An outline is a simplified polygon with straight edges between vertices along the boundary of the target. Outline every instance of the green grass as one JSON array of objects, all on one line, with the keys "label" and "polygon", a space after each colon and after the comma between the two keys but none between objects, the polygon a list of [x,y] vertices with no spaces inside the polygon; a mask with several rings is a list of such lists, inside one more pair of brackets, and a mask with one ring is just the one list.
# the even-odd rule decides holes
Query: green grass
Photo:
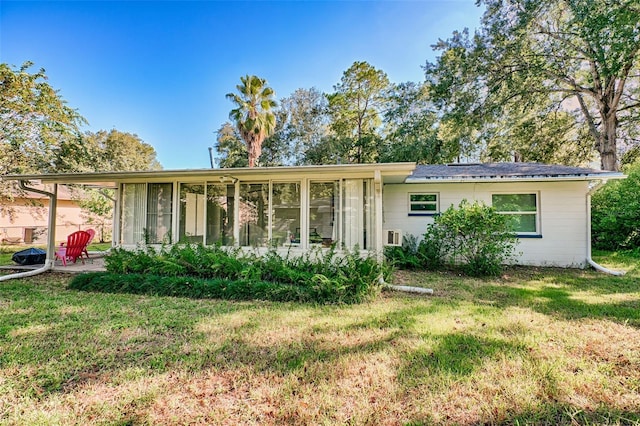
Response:
[{"label": "green grass", "polygon": [[512,268],[496,279],[472,279],[449,273],[396,273],[396,283],[432,287],[436,294],[427,297],[387,292],[373,302],[352,306],[313,306],[290,303],[238,302],[66,291],[67,276],[51,274],[0,284],[0,425],[83,424],[363,424],[640,424],[640,255],[631,253],[598,254],[597,260],[606,266],[628,269],[625,277],[614,277],[594,272],[545,268]]}]

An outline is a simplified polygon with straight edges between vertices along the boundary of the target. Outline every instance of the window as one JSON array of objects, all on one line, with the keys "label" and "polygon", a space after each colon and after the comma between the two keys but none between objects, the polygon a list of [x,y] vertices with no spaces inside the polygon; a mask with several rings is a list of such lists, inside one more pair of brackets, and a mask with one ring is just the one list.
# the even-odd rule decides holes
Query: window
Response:
[{"label": "window", "polygon": [[[321,243],[325,246],[330,246],[337,241],[337,231],[338,227],[336,213],[336,207],[338,204],[339,184],[337,180],[330,182],[311,182],[309,189],[309,244],[317,244]],[[296,236],[298,243],[300,237],[298,232]]]},{"label": "window", "polygon": [[180,215],[178,240],[181,242],[203,243],[204,229],[204,215],[205,205],[204,184],[188,184],[180,183]]},{"label": "window", "polygon": [[166,242],[171,243],[172,204],[173,185],[170,183],[154,183],[148,184],[147,195],[147,214],[146,243],[151,244],[156,244]]},{"label": "window", "polygon": [[438,193],[409,193],[409,216],[429,215],[433,215],[439,213],[438,200]]},{"label": "window", "polygon": [[300,183],[273,183],[272,188],[272,230],[271,239],[274,246],[289,245],[299,243],[300,225],[300,202],[301,198]]},{"label": "window", "polygon": [[146,184],[124,184],[122,199],[122,206],[121,217],[122,221],[121,230],[121,242],[124,244],[133,244],[145,242],[145,218]]},{"label": "window", "polygon": [[520,234],[534,234],[538,233],[538,213],[537,194],[492,194],[492,205],[501,214],[509,215],[512,219],[512,224],[514,231]]},{"label": "window", "polygon": [[206,195],[207,200],[206,209],[206,213],[207,217],[206,222],[206,244],[220,244],[224,246],[229,246],[233,244],[233,238],[235,195],[235,184],[207,184]]},{"label": "window", "polygon": [[240,229],[240,245],[257,247],[266,246],[268,238],[268,224],[269,218],[268,214],[269,202],[269,183],[240,184],[240,200],[239,198],[240,219],[239,223]]},{"label": "window", "polygon": [[152,184],[124,184],[123,191],[121,216],[122,220],[121,235],[122,244],[133,244],[142,243],[153,244],[171,241],[172,203],[173,185],[169,183],[154,183]]},{"label": "window", "polygon": [[372,249],[375,239],[374,226],[375,222],[373,204],[373,193],[372,189],[373,183],[373,179],[346,179],[343,181],[342,202],[342,242],[346,248],[352,248],[357,247],[360,249],[367,250]]}]

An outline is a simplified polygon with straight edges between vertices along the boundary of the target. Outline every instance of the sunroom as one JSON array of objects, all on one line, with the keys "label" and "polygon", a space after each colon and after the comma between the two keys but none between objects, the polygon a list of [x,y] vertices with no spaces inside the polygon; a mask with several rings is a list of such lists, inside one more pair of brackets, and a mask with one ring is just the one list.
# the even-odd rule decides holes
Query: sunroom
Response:
[{"label": "sunroom", "polygon": [[402,182],[415,168],[415,163],[391,163],[387,164],[336,165],[225,169],[169,170],[142,172],[117,172],[20,176],[19,180],[59,184],[72,184],[115,189],[115,198],[113,238],[114,245],[126,248],[144,244],[162,244],[193,243],[263,249],[271,247],[295,251],[303,251],[313,247],[358,248],[362,250],[381,250],[383,221],[382,194],[384,184]]},{"label": "sunroom", "polygon": [[313,247],[359,248],[363,250],[376,250],[381,248],[382,188],[384,181],[404,179],[412,170],[412,163],[398,174],[398,165],[392,168],[381,165],[356,167],[352,166],[327,166],[225,170],[225,174],[195,172],[191,175],[172,179],[170,174],[149,178],[119,182],[115,240],[124,247],[140,244],[200,243],[210,245],[262,248],[270,247],[302,250]]}]

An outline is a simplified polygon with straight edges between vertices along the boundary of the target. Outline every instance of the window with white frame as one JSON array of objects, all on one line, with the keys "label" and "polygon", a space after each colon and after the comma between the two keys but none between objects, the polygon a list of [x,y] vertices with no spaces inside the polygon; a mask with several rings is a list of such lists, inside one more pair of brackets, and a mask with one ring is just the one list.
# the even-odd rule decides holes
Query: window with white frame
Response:
[{"label": "window with white frame", "polygon": [[301,224],[301,184],[298,182],[275,182],[272,184],[271,235],[271,241],[274,246],[290,246],[299,243]]},{"label": "window with white frame", "polygon": [[179,190],[180,198],[179,227],[178,240],[182,242],[203,243],[205,228],[204,211],[205,213],[205,185],[201,183],[180,183]]},{"label": "window with white frame", "polygon": [[241,183],[240,188],[239,209],[240,245],[258,247],[266,246],[268,242],[269,232],[269,217],[268,213],[269,207],[269,184],[265,182],[263,183]]},{"label": "window with white frame", "polygon": [[172,183],[125,183],[123,189],[121,219],[121,243],[126,244],[134,244],[141,243],[154,244],[166,242],[171,242],[172,209],[173,187]]},{"label": "window with white frame", "polygon": [[492,205],[499,213],[511,216],[511,223],[514,231],[519,234],[539,234],[539,228],[538,198],[536,193],[528,193],[524,194],[492,194]]},{"label": "window with white frame", "polygon": [[439,198],[437,193],[409,193],[409,200],[408,198],[409,206],[409,215],[431,215],[439,213]]}]

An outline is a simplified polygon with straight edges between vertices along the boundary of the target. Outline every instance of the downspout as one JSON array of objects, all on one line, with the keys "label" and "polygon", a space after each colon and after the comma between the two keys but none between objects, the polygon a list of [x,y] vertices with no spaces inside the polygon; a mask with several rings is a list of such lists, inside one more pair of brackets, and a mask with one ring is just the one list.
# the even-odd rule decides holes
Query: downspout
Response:
[{"label": "downspout", "polygon": [[49,197],[49,207],[48,234],[47,238],[48,242],[47,247],[47,252],[45,262],[43,266],[34,270],[7,275],[0,276],[0,282],[15,279],[23,278],[37,275],[52,269],[54,264],[55,246],[55,231],[56,221],[57,199],[57,184],[54,184],[54,189],[53,193],[33,188],[27,187],[24,181],[20,179],[19,186],[23,190],[40,194]]},{"label": "downspout", "polygon": [[617,271],[611,270],[602,266],[597,263],[592,259],[591,234],[591,195],[605,183],[604,181],[600,180],[597,184],[588,191],[586,199],[587,227],[587,263],[597,270],[604,273],[616,276],[621,276],[625,275],[625,271]]},{"label": "downspout", "polygon": [[378,279],[378,283],[384,288],[394,291],[407,292],[405,293],[428,294],[433,294],[434,290],[430,288],[417,287],[413,286],[409,286],[393,285],[385,282],[384,278],[381,273]]}]

